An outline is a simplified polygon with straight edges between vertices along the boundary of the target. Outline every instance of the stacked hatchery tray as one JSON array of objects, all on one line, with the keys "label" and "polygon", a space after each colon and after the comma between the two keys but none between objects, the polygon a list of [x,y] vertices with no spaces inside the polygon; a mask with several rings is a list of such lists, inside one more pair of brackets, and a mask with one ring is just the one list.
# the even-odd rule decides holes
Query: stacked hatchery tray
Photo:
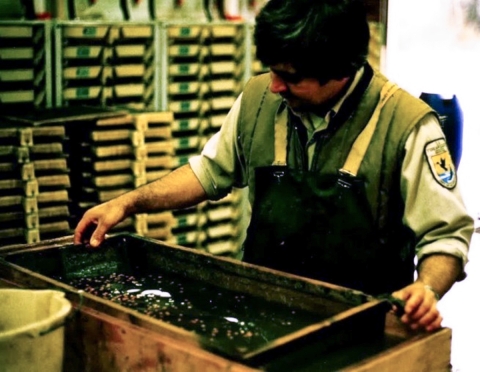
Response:
[{"label": "stacked hatchery tray", "polygon": [[172,133],[172,128],[174,117],[173,112],[145,112],[135,114],[136,121],[143,123],[146,151],[147,155],[145,161],[146,182],[151,182],[166,175],[174,169],[178,167],[178,162],[176,158],[177,144]]},{"label": "stacked hatchery tray", "polygon": [[[152,213],[147,215],[148,229],[146,236],[162,240],[170,244],[183,246],[202,250],[217,255],[237,256],[240,252],[244,234],[246,201],[244,193],[238,189],[234,189],[227,196],[217,201],[206,201],[195,207],[176,210],[170,212]],[[152,226],[155,222],[156,226]]]},{"label": "stacked hatchery tray", "polygon": [[201,229],[205,234],[204,238],[201,245],[207,252],[218,255],[236,255],[240,250],[242,242],[241,238],[242,234],[243,220],[246,206],[245,205],[244,195],[240,189],[233,189],[233,191],[225,197],[217,201],[210,201],[203,203],[200,207],[201,219]]},{"label": "stacked hatchery tray", "polygon": [[1,125],[0,134],[0,217],[1,223],[0,240],[3,244],[26,243],[32,243],[45,239],[66,235],[70,230],[68,219],[69,214],[68,205],[68,191],[70,183],[66,161],[63,150],[65,138],[65,128],[59,125],[33,126],[4,121]]},{"label": "stacked hatchery tray", "polygon": [[64,372],[101,372],[143,370],[181,372],[187,371],[236,372],[271,371],[322,372],[449,371],[451,329],[445,328],[429,333],[408,331],[390,311],[389,301],[346,288],[281,272],[130,234],[117,234],[109,237],[99,249],[92,250],[72,245],[72,237],[65,237],[39,243],[0,248],[0,287],[46,288],[62,290],[76,309],[66,320]]},{"label": "stacked hatchery tray", "polygon": [[56,22],[55,27],[55,66],[56,106],[84,105],[115,106],[123,105],[143,109],[155,109],[157,102],[155,98],[158,73],[155,53],[158,48],[154,23],[144,22],[86,22],[73,21],[69,22]]},{"label": "stacked hatchery tray", "polygon": [[204,59],[206,72],[204,78],[206,87],[204,97],[207,109],[203,114],[208,124],[205,130],[207,136],[210,136],[218,130],[222,124],[227,114],[241,90],[245,73],[245,62],[246,46],[245,42],[246,34],[246,28],[244,24],[211,24],[205,31],[205,55]]},{"label": "stacked hatchery tray", "polygon": [[20,129],[9,127],[5,128],[2,124],[0,131],[0,219],[1,226],[0,233],[0,239],[3,245],[17,243],[32,243],[40,240],[37,195],[38,197],[38,184],[35,178],[34,167],[30,160],[29,147],[32,137],[31,128],[24,128]]},{"label": "stacked hatchery tray", "polygon": [[[72,188],[71,196],[75,204],[73,208],[77,220],[88,209],[100,203],[106,202],[147,182],[145,163],[147,152],[145,137],[145,122],[136,121],[126,110],[119,110],[120,115],[94,119],[68,126],[68,134],[71,139],[69,151],[69,164],[71,168]],[[140,214],[127,219],[116,226],[115,230],[130,231],[143,234],[145,230],[145,222]]]},{"label": "stacked hatchery tray", "polygon": [[[187,163],[189,158],[199,153],[208,139],[218,131],[239,93],[247,72],[245,68],[246,43],[246,27],[244,23],[213,22],[209,23],[179,22],[167,22],[162,25],[163,44],[168,66],[163,72],[161,82],[166,95],[162,97],[161,107],[165,107],[170,111],[174,112],[175,118],[172,128],[172,136],[175,146],[175,159],[177,167]],[[235,210],[219,224],[215,225],[218,221],[212,222],[210,208],[216,209],[216,204],[207,203],[197,208],[173,212],[172,236],[167,242],[214,251],[220,254],[238,251],[236,219],[239,213]],[[231,196],[222,203],[228,204]]]},{"label": "stacked hatchery tray", "polygon": [[[205,69],[204,82],[205,90],[203,98],[206,109],[203,114],[202,139],[207,140],[219,130],[240,92],[246,72],[246,26],[242,23],[219,24],[212,23],[205,31]],[[238,190],[234,189],[231,193],[219,201],[207,202],[200,206],[199,211],[201,220],[200,224],[203,234],[200,246],[208,252],[218,255],[223,254],[229,255],[236,254],[240,249],[241,226],[240,221],[242,217],[244,206],[241,199],[242,193]]]},{"label": "stacked hatchery tray", "polygon": [[[97,204],[105,202],[133,189],[167,175],[174,169],[186,163],[189,156],[182,152],[188,142],[181,147],[181,138],[173,138],[172,132],[173,122],[173,113],[129,109],[127,115],[98,120],[87,128],[77,128],[78,133],[70,135],[76,138],[79,145],[71,156],[72,160],[77,159],[76,164],[71,166],[78,171],[71,177],[77,177],[75,199],[79,201],[80,213]],[[173,230],[177,223],[173,215],[185,211],[142,213],[127,219],[117,226],[115,230],[130,231],[145,236],[163,240],[175,239]]]},{"label": "stacked hatchery tray", "polygon": [[248,56],[250,59],[250,76],[255,76],[264,73],[269,72],[268,67],[264,66],[261,61],[257,59],[256,54],[256,47],[254,43],[254,38],[253,34],[254,30],[254,25],[250,24],[248,27],[249,35],[248,41],[250,44],[247,49],[249,54]]},{"label": "stacked hatchery tray", "polygon": [[[78,202],[79,215],[89,208],[97,204],[105,202],[165,175],[176,167],[174,144],[171,137],[171,128],[174,115],[170,112],[160,112],[129,109],[125,111],[125,115],[100,119],[85,127],[71,127],[71,136],[76,138],[77,146],[71,149],[72,167],[77,171],[71,176],[75,178],[75,198]],[[165,221],[154,216],[147,221],[145,214],[139,214],[127,219],[115,227],[115,230],[130,231],[142,235],[153,234],[154,237],[167,239],[169,235],[169,229],[163,227]]]},{"label": "stacked hatchery tray", "polygon": [[52,75],[50,23],[41,21],[30,22],[24,21],[0,21],[0,105],[2,109],[19,106],[28,107],[50,107],[52,103]]},{"label": "stacked hatchery tray", "polygon": [[178,131],[173,137],[179,136],[179,148],[187,153],[198,151],[208,139],[219,129],[240,91],[247,73],[245,66],[246,42],[246,25],[242,23],[229,23],[223,22],[201,23],[174,22],[162,24],[162,32],[165,48],[163,53],[166,57],[165,64],[169,66],[163,70],[161,77],[161,92],[165,91],[167,95],[161,97],[160,106],[175,113],[176,127]]},{"label": "stacked hatchery tray", "polygon": [[[206,249],[221,241],[230,241],[221,248],[208,250],[214,253],[231,253],[238,250],[237,233],[238,228],[237,221],[240,214],[241,202],[240,193],[235,192],[218,202],[205,203],[201,206],[165,212],[152,212],[135,218],[142,218],[144,228],[143,232],[138,230],[136,232],[144,236],[195,248]],[[130,116],[132,121],[136,123],[136,128],[141,128],[143,134],[147,154],[144,163],[146,182],[151,182],[166,175],[175,169],[187,163],[189,158],[198,153],[198,149],[188,147],[190,136],[181,136],[185,132],[175,126],[173,112],[156,112],[136,111],[130,110]],[[208,240],[209,246],[204,245]],[[225,226],[222,230],[221,223]]]},{"label": "stacked hatchery tray", "polygon": [[[80,133],[85,133],[91,123],[105,118],[125,115],[125,111],[90,107],[69,107],[65,108],[41,108],[24,111],[9,111],[1,114],[2,126],[0,133],[2,174],[2,207],[8,207],[5,212],[16,211],[16,218],[8,220],[12,223],[20,218],[20,211],[24,214],[23,225],[15,224],[7,235],[6,230],[0,236],[10,237],[12,245],[19,239],[31,242],[62,236],[69,232],[78,214],[78,200],[79,170],[76,163],[87,155],[77,150],[82,145]],[[23,228],[23,239],[21,234]]]},{"label": "stacked hatchery tray", "polygon": [[166,57],[165,63],[169,67],[164,69],[161,81],[166,94],[162,99],[162,105],[175,114],[175,122],[173,128],[177,152],[177,160],[185,162],[189,156],[198,153],[201,145],[200,130],[201,120],[205,110],[203,103],[204,86],[203,82],[204,76],[203,59],[204,29],[208,26],[204,24],[192,25],[178,25],[164,25],[162,30],[166,41],[164,53]]},{"label": "stacked hatchery tray", "polygon": [[146,237],[157,239],[172,244],[181,245],[185,247],[197,249],[202,249],[206,234],[201,225],[201,214],[198,207],[192,207],[178,210],[159,212],[151,212],[146,215],[147,226]]}]

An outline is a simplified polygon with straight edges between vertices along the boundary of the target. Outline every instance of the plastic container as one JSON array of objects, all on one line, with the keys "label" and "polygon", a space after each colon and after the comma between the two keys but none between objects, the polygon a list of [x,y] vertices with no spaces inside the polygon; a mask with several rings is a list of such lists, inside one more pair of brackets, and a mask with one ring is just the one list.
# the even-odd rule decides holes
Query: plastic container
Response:
[{"label": "plastic container", "polygon": [[457,170],[459,166],[462,154],[463,142],[463,111],[456,95],[444,95],[437,93],[432,93],[422,92],[420,98],[435,110],[436,110],[440,117],[440,123],[445,135],[447,144],[453,161]]},{"label": "plastic container", "polygon": [[63,292],[51,290],[4,289],[0,289],[0,371],[5,372],[61,372],[63,365],[64,341],[64,322],[71,309],[71,304],[65,297]]}]

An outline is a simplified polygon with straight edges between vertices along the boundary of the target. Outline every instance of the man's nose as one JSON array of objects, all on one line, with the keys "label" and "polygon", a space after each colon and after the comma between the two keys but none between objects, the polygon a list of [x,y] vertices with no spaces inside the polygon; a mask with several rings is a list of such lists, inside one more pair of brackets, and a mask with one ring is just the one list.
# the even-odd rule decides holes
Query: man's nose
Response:
[{"label": "man's nose", "polygon": [[270,89],[272,93],[280,93],[284,92],[288,90],[288,88],[286,84],[283,79],[273,72],[270,72],[271,78],[271,80]]}]

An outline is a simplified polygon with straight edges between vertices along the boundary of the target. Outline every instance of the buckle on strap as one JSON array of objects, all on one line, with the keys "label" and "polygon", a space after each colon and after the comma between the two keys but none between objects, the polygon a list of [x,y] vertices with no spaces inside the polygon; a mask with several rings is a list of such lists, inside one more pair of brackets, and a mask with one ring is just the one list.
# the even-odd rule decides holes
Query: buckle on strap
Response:
[{"label": "buckle on strap", "polygon": [[339,176],[337,180],[337,184],[343,188],[351,188],[353,184],[353,180],[355,177],[355,175],[348,171],[344,169],[340,169],[338,172]]}]

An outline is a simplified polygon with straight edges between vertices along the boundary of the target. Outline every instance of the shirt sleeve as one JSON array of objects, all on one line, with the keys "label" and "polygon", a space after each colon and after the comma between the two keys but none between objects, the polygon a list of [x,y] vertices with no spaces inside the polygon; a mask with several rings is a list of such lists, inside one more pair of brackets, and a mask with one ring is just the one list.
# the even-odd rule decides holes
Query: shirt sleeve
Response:
[{"label": "shirt sleeve", "polygon": [[237,139],[237,123],[240,111],[242,94],[240,94],[227,115],[220,130],[209,139],[200,154],[189,159],[189,163],[194,173],[203,187],[209,199],[217,200],[227,195],[231,190],[233,186],[240,188],[246,186],[246,181],[245,162],[239,150],[239,145]]},{"label": "shirt sleeve", "polygon": [[404,223],[413,230],[417,238],[416,252],[419,261],[424,257],[431,254],[448,254],[460,258],[464,266],[468,260],[468,249],[473,232],[473,219],[468,213],[462,198],[457,179],[454,184],[442,184],[441,178],[435,175],[435,171],[426,149],[429,144],[438,140],[442,142],[445,138],[438,121],[434,115],[428,114],[408,137],[405,147],[406,154],[402,166],[401,189],[405,204]]}]

